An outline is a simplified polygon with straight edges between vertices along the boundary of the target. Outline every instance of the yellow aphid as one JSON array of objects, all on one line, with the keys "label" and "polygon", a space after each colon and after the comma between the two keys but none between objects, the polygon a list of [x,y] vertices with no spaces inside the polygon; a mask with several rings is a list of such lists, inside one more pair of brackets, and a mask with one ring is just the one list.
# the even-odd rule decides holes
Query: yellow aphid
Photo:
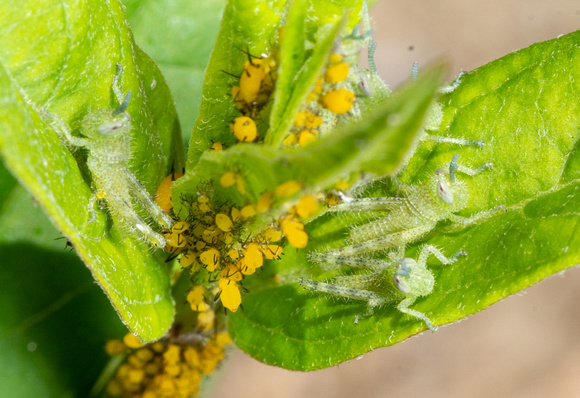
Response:
[{"label": "yellow aphid", "polygon": [[210,226],[205,229],[202,237],[203,241],[209,244],[213,244],[217,243],[219,235],[221,234],[221,230],[214,225]]},{"label": "yellow aphid", "polygon": [[322,106],[330,111],[338,114],[342,114],[346,113],[351,109],[354,104],[355,100],[355,94],[351,91],[343,89],[335,90],[329,92],[320,98],[320,102]]},{"label": "yellow aphid", "polygon": [[239,281],[244,277],[237,266],[233,264],[230,264],[219,273],[219,277],[223,279],[227,279],[234,282]]},{"label": "yellow aphid", "polygon": [[285,138],[282,143],[284,146],[288,146],[295,145],[298,143],[298,139],[296,134],[292,133],[289,133]]},{"label": "yellow aphid", "polygon": [[295,212],[298,216],[303,218],[308,217],[314,213],[318,207],[318,203],[316,199],[311,195],[304,195],[294,207]]},{"label": "yellow aphid", "polygon": [[248,219],[256,215],[256,210],[255,206],[251,205],[245,205],[241,210],[241,216],[246,219]]},{"label": "yellow aphid", "polygon": [[300,133],[298,142],[300,146],[305,146],[315,141],[319,134],[317,130],[311,129],[313,130],[304,130]]},{"label": "yellow aphid", "polygon": [[212,272],[216,269],[220,259],[221,254],[216,248],[210,248],[201,253],[200,257],[200,261],[207,266],[208,271]]},{"label": "yellow aphid", "polygon": [[318,78],[315,84],[315,87],[312,92],[313,94],[318,95],[322,94],[322,86],[324,82],[324,80],[321,76],[321,78]]},{"label": "yellow aphid", "polygon": [[220,347],[224,347],[231,344],[232,342],[231,338],[227,332],[218,333],[215,337],[216,344]]},{"label": "yellow aphid", "polygon": [[119,355],[127,353],[128,349],[128,347],[120,340],[111,340],[106,342],[105,347],[107,354],[111,356],[115,355]]},{"label": "yellow aphid", "polygon": [[349,72],[350,66],[346,63],[340,62],[328,68],[325,75],[325,79],[328,83],[335,84],[344,81],[347,77]]},{"label": "yellow aphid", "polygon": [[259,245],[255,243],[249,243],[243,250],[244,259],[247,266],[255,269],[261,267],[263,264],[263,255]]},{"label": "yellow aphid", "polygon": [[262,247],[261,250],[264,255],[266,259],[271,260],[275,259],[279,259],[283,252],[283,247],[278,245],[267,245],[266,247]]},{"label": "yellow aphid", "polygon": [[133,354],[128,357],[127,362],[130,365],[134,368],[141,368],[143,365],[143,361],[142,361],[134,354]]},{"label": "yellow aphid", "polygon": [[304,230],[304,224],[291,217],[284,219],[281,223],[283,232],[286,237],[291,245],[297,248],[303,248],[307,246],[308,240],[308,236]]},{"label": "yellow aphid", "polygon": [[262,213],[267,211],[270,210],[272,203],[274,199],[274,193],[272,192],[263,192],[260,196],[256,205],[256,210],[258,213]]},{"label": "yellow aphid", "polygon": [[185,363],[192,368],[198,368],[200,360],[198,351],[192,347],[186,347],[184,351],[184,355]]},{"label": "yellow aphid", "polygon": [[223,174],[220,179],[220,184],[224,187],[228,187],[232,186],[236,183],[237,179],[237,174],[231,171],[228,171]]},{"label": "yellow aphid", "polygon": [[167,375],[159,378],[158,382],[155,384],[158,384],[158,389],[163,396],[173,396],[177,394],[177,390],[173,379]]},{"label": "yellow aphid", "polygon": [[311,112],[298,112],[295,117],[294,125],[298,127],[299,127],[303,126],[306,120],[306,119],[310,113]]},{"label": "yellow aphid", "polygon": [[205,213],[211,212],[212,208],[208,203],[202,203],[200,204],[199,205],[199,210]]},{"label": "yellow aphid", "polygon": [[244,181],[240,175],[236,175],[236,187],[239,193],[243,195],[246,193],[246,186]]},{"label": "yellow aphid", "polygon": [[239,253],[238,251],[234,249],[230,249],[227,254],[232,259],[238,259],[239,257]]},{"label": "yellow aphid", "polygon": [[167,213],[169,213],[172,208],[171,199],[171,188],[174,181],[184,175],[181,173],[172,173],[163,180],[159,186],[157,192],[155,200],[159,207]]},{"label": "yellow aphid", "polygon": [[154,355],[153,351],[148,348],[142,348],[135,352],[136,357],[143,362],[147,362],[151,360],[154,356]]},{"label": "yellow aphid", "polygon": [[229,280],[230,279],[219,279],[219,287],[221,290],[220,296],[223,306],[233,312],[236,312],[239,307],[241,303],[241,295],[237,283]]},{"label": "yellow aphid", "polygon": [[[180,248],[184,248],[187,243],[187,238],[182,234],[173,232],[173,233],[166,234],[164,235],[166,239],[166,247],[173,248],[171,249]],[[173,252],[177,252],[174,250],[167,250]]]},{"label": "yellow aphid", "polygon": [[144,376],[144,371],[141,369],[131,369],[129,372],[127,379],[130,383],[139,383],[143,380]]},{"label": "yellow aphid", "polygon": [[179,375],[181,370],[181,367],[177,364],[174,364],[170,365],[166,365],[164,369],[164,373],[169,376],[175,377]]},{"label": "yellow aphid", "polygon": [[204,287],[200,285],[195,285],[192,290],[190,290],[186,297],[186,299],[190,304],[192,310],[195,311],[200,311],[199,307],[204,301],[204,297],[205,289]]},{"label": "yellow aphid", "polygon": [[158,353],[162,353],[165,349],[165,344],[161,342],[158,341],[154,343],[149,347],[155,352]]},{"label": "yellow aphid", "polygon": [[194,252],[190,251],[187,251],[187,252],[183,254],[179,261],[180,265],[184,268],[185,268],[189,267],[195,263],[196,263],[196,259],[197,257]]},{"label": "yellow aphid", "polygon": [[173,364],[179,362],[180,358],[180,350],[181,352],[180,346],[179,346],[175,344],[169,344],[163,355],[164,363],[167,364]]},{"label": "yellow aphid", "polygon": [[188,222],[182,221],[178,221],[180,222],[177,222],[172,226],[171,231],[175,233],[181,234],[188,230],[190,228],[190,224]]},{"label": "yellow aphid", "polygon": [[249,117],[245,116],[238,116],[234,121],[234,123],[230,125],[230,129],[235,136],[242,142],[253,142],[257,137],[257,128],[254,120]]},{"label": "yellow aphid", "polygon": [[214,142],[210,150],[215,152],[222,151],[223,149],[223,144],[219,142],[216,142],[215,144]]},{"label": "yellow aphid", "polygon": [[230,245],[233,241],[234,238],[234,234],[232,232],[228,232],[224,234],[223,239],[226,244],[226,245]]},{"label": "yellow aphid", "polygon": [[238,95],[240,95],[244,102],[250,104],[256,101],[268,69],[261,67],[262,61],[261,59],[256,59],[254,60],[250,60],[245,62],[240,80],[240,89]]},{"label": "yellow aphid", "polygon": [[304,124],[305,127],[309,128],[313,128],[318,127],[322,125],[323,121],[322,117],[314,114],[315,113],[309,113],[305,119]]},{"label": "yellow aphid", "polygon": [[239,222],[243,220],[243,218],[239,209],[235,207],[232,207],[231,212],[231,219],[235,222]]},{"label": "yellow aphid", "polygon": [[329,60],[331,64],[337,64],[341,62],[343,60],[344,56],[343,54],[338,53],[334,53],[329,56]]},{"label": "yellow aphid", "polygon": [[276,196],[282,197],[289,196],[293,195],[299,192],[302,188],[302,184],[297,181],[291,180],[281,184],[276,188],[275,192]]},{"label": "yellow aphid", "polygon": [[221,213],[218,213],[215,218],[215,222],[218,228],[223,231],[228,232],[232,230],[233,228],[233,223],[229,216],[225,214]]},{"label": "yellow aphid", "polygon": [[272,228],[268,228],[262,232],[262,234],[267,241],[274,242],[278,242],[282,237],[282,231]]},{"label": "yellow aphid", "polygon": [[123,343],[129,348],[135,349],[138,348],[143,347],[145,344],[140,341],[139,338],[134,335],[130,333],[127,333],[123,338]]},{"label": "yellow aphid", "polygon": [[198,200],[199,203],[209,203],[209,197],[207,196],[200,195],[197,200]]}]

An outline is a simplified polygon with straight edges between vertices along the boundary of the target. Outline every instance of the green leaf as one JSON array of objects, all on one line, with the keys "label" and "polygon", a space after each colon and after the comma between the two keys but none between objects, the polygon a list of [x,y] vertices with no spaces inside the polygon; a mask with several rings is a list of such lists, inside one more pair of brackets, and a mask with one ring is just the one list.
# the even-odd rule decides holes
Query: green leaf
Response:
[{"label": "green leaf", "polygon": [[3,199],[0,208],[0,254],[2,258],[0,269],[0,311],[2,318],[0,325],[0,350],[3,354],[0,358],[0,388],[9,397],[54,396],[86,396],[108,359],[103,347],[108,339],[121,337],[125,329],[105,297],[75,253],[65,251],[65,240],[56,240],[60,235],[40,208],[34,204],[31,197],[10,175],[0,162],[0,195]]},{"label": "green leaf", "polygon": [[80,120],[90,110],[112,108],[118,105],[112,93],[111,85],[117,62],[124,64],[124,73],[120,82],[122,92],[131,90],[134,94],[128,110],[132,117],[132,157],[129,167],[151,193],[164,176],[168,174],[174,159],[183,156],[179,128],[171,96],[159,71],[152,62],[134,43],[126,24],[122,6],[117,2],[79,5],[60,1],[44,2],[42,7],[24,6],[14,0],[0,4],[0,150],[9,169],[35,197],[54,223],[66,235],[108,296],[126,325],[144,340],[151,341],[163,335],[172,324],[173,304],[169,291],[169,278],[161,262],[153,255],[148,247],[131,236],[124,236],[116,225],[108,225],[105,214],[100,214],[96,223],[86,224],[89,218],[87,204],[91,195],[90,180],[82,151],[71,152],[61,144],[57,135],[47,124],[45,110],[55,114],[76,131]]},{"label": "green leaf", "polygon": [[[481,149],[423,142],[398,180],[407,184],[422,184],[438,167],[446,167],[454,154],[459,154],[459,163],[475,167],[492,160],[494,168],[472,177],[460,175],[470,193],[469,205],[458,214],[466,217],[503,204],[508,209],[477,224],[462,228],[443,222],[420,242],[409,245],[406,255],[415,259],[421,246],[426,243],[436,245],[448,256],[463,248],[469,255],[448,266],[429,258],[428,265],[435,275],[436,283],[433,293],[419,299],[410,307],[426,314],[437,325],[452,322],[482,310],[505,297],[580,262],[580,239],[575,226],[580,220],[580,163],[577,149],[580,136],[579,113],[580,31],[556,39],[537,44],[499,59],[464,76],[458,88],[443,98],[443,121],[437,135],[483,140],[487,145]],[[371,317],[361,319],[354,325],[354,317],[365,312],[365,302],[333,300],[321,293],[304,292],[296,283],[300,277],[320,274],[321,270],[305,261],[306,252],[286,248],[283,261],[269,266],[263,278],[254,278],[248,286],[252,293],[243,298],[245,310],[230,317],[230,329],[237,345],[262,362],[292,369],[309,370],[331,366],[377,348],[394,344],[425,329],[423,321],[402,314],[393,306],[383,306]],[[346,244],[345,234],[356,221],[352,215],[343,213],[340,217],[328,214],[307,225],[310,239],[309,250],[322,250]],[[399,185],[379,183],[370,186],[365,192],[371,196],[394,196]],[[265,282],[267,276],[276,274],[281,283]]]},{"label": "green leaf", "polygon": [[136,42],[157,63],[171,90],[179,116],[184,141],[189,142],[192,129],[199,112],[201,99],[203,76],[216,40],[223,11],[225,4],[225,0],[208,0],[200,1],[180,0],[168,2],[163,0],[140,0],[134,1],[124,0],[123,2],[127,7],[127,14]]}]

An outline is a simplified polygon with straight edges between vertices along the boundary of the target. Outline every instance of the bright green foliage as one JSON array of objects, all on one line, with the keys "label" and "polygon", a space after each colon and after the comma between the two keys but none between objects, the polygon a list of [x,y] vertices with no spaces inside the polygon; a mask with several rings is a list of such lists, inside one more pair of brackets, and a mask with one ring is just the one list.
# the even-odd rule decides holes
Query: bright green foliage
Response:
[{"label": "bright green foliage", "polygon": [[[411,307],[425,313],[436,325],[449,323],[484,309],[491,304],[546,277],[580,262],[580,242],[573,226],[577,223],[580,206],[578,144],[580,127],[576,117],[580,102],[579,87],[580,33],[574,33],[554,40],[537,44],[493,62],[464,76],[461,84],[454,92],[443,97],[443,121],[437,134],[483,140],[487,144],[483,150],[422,143],[399,180],[405,183],[419,184],[439,167],[444,167],[455,153],[459,153],[461,163],[473,166],[492,160],[494,169],[473,177],[464,177],[470,192],[469,204],[459,215],[468,216],[504,203],[508,210],[463,230],[452,230],[449,222],[443,223],[422,241],[409,247],[407,254],[412,258],[423,242],[433,244],[449,256],[463,248],[468,254],[451,265],[443,266],[432,258],[427,263],[435,275],[436,284],[433,293],[420,299]],[[309,370],[331,366],[379,347],[393,344],[426,329],[421,321],[403,315],[393,307],[386,306],[376,311],[372,318],[362,318],[354,325],[354,317],[365,310],[360,303],[329,300],[322,295],[304,291],[296,284],[299,276],[323,275],[321,269],[305,260],[305,252],[288,249],[281,263],[268,266],[282,281],[279,285],[265,284],[255,278],[249,287],[253,293],[244,298],[245,311],[230,317],[230,329],[237,345],[261,361],[292,369]],[[307,227],[311,240],[307,250],[323,250],[344,245],[349,226],[361,220],[345,213],[339,217],[329,214],[312,221]],[[397,192],[388,182],[369,185],[365,193],[371,196],[391,196]]]},{"label": "bright green foliage", "polygon": [[106,298],[76,254],[65,249],[65,239],[54,240],[61,236],[44,214],[43,210],[34,204],[30,195],[12,178],[7,170],[0,164],[0,253],[2,260],[0,271],[0,288],[2,295],[0,310],[2,317],[0,324],[0,351],[2,355],[0,363],[1,384],[4,395],[12,397],[69,396],[87,396],[93,382],[100,373],[107,360],[103,346],[108,339],[122,335],[125,329]]},{"label": "bright green foliage", "polygon": [[[155,340],[166,332],[172,321],[173,301],[169,294],[169,278],[162,266],[146,245],[129,236],[123,236],[114,225],[108,225],[107,217],[102,212],[94,224],[88,224],[87,202],[92,193],[83,153],[79,151],[73,153],[62,145],[57,135],[46,122],[44,110],[54,113],[78,133],[79,123],[88,110],[114,108],[117,104],[110,89],[117,62],[122,62],[126,68],[121,83],[122,91],[133,90],[133,97],[128,111],[132,117],[132,141],[134,156],[130,165],[133,171],[151,192],[170,169],[174,157],[182,148],[171,98],[162,76],[149,58],[136,47],[125,23],[121,4],[114,2],[107,5],[98,2],[80,6],[74,6],[59,2],[23,6],[18,2],[8,1],[0,4],[0,103],[0,150],[8,167],[34,195],[53,221],[71,241],[129,328],[145,340]],[[88,26],[93,26],[95,30],[87,31]]]},{"label": "bright green foliage", "polygon": [[[184,157],[173,99],[157,67],[135,44],[118,1],[77,3],[49,1],[22,3],[6,0],[0,8],[0,150],[7,167],[34,196],[56,226],[67,236],[128,327],[146,340],[154,340],[165,334],[173,319],[173,299],[169,293],[170,278],[162,259],[135,238],[123,235],[103,211],[95,224],[88,225],[87,202],[92,192],[85,151],[68,149],[46,122],[45,110],[60,116],[78,136],[81,119],[90,111],[117,106],[110,84],[119,61],[125,67],[120,89],[134,92],[128,111],[132,118],[133,157],[129,167],[151,193],[172,168],[181,169]],[[507,211],[465,228],[443,221],[419,242],[407,247],[407,257],[416,258],[423,243],[434,244],[448,257],[462,249],[469,254],[446,266],[431,257],[426,264],[435,276],[435,289],[411,305],[438,325],[454,322],[580,261],[580,245],[572,227],[578,222],[580,159],[576,151],[577,141],[579,32],[516,52],[468,74],[455,91],[442,97],[441,129],[429,133],[485,141],[485,149],[422,142],[396,181],[386,179],[366,185],[358,192],[364,196],[395,196],[402,184],[422,184],[438,167],[446,167],[457,152],[461,164],[476,167],[490,160],[496,167],[473,178],[465,176],[471,199],[459,215],[468,216],[505,204]],[[398,172],[414,150],[432,98],[441,81],[442,67],[434,67],[385,101],[370,97],[364,100],[360,120],[340,119],[337,128],[305,147],[280,147],[306,96],[325,65],[336,39],[348,34],[359,17],[361,1],[285,0],[229,0],[220,30],[203,85],[203,99],[190,141],[186,176],[175,185],[173,200],[178,215],[184,198],[195,198],[200,188],[212,184],[215,203],[245,205],[287,181],[299,181],[303,193],[316,193],[333,186],[338,181],[365,171],[387,176]],[[303,291],[297,284],[301,276],[323,280],[337,275],[307,261],[308,251],[344,247],[350,226],[377,215],[329,214],[313,219],[307,226],[309,244],[305,250],[285,246],[283,260],[264,265],[264,272],[242,281],[251,293],[242,295],[244,311],[228,314],[230,332],[237,345],[260,361],[292,369],[311,370],[331,366],[383,346],[394,344],[425,329],[425,324],[386,305],[354,324],[355,316],[365,312],[365,303],[330,300],[324,294]],[[0,179],[0,250],[7,261],[0,273],[0,289],[23,309],[20,313],[8,301],[0,302],[6,321],[0,331],[2,349],[23,368],[39,365],[34,378],[63,380],[52,374],[49,358],[60,358],[56,352],[42,351],[44,359],[30,364],[23,342],[43,338],[28,325],[75,324],[62,333],[83,326],[102,337],[97,327],[111,324],[109,314],[104,310],[102,324],[64,311],[70,297],[78,314],[88,305],[79,298],[92,288],[75,272],[61,271],[60,263],[75,263],[73,255],[54,255],[45,243],[55,233],[21,216],[31,208],[11,179]],[[205,66],[223,3],[216,0],[195,8],[195,17],[175,23],[174,16],[193,15],[193,2],[127,1],[129,17],[135,32],[162,68],[176,94],[182,125],[189,130],[198,109],[201,71]],[[279,68],[276,91],[256,120],[264,144],[238,143],[228,126],[239,113],[230,94],[249,55],[275,54]],[[251,237],[290,207],[298,197],[276,198],[270,211],[260,216],[245,230]],[[220,177],[229,170],[239,174],[246,184],[246,193],[219,184]],[[71,386],[65,381],[49,390],[63,396],[63,389],[86,394],[86,387]],[[24,376],[2,363],[0,371],[20,381]],[[226,144],[224,152],[208,152],[214,141]],[[43,280],[62,281],[56,295]],[[178,302],[184,303],[184,288],[175,290]],[[171,29],[160,35],[152,26],[166,26]],[[280,25],[285,25],[282,41],[276,36]],[[28,395],[44,396],[47,392],[30,390]],[[23,247],[35,247],[20,259]],[[34,276],[21,279],[25,268]],[[75,372],[70,366],[58,368],[65,372]]]},{"label": "bright green foliage", "polygon": [[[220,21],[226,0],[205,0],[201,1],[179,0],[175,1],[155,0],[127,0],[122,2],[127,6],[126,14],[134,35],[139,45],[158,65],[171,90],[179,116],[184,141],[188,142],[198,113],[201,100],[201,91],[205,70],[217,36]],[[185,163],[180,159],[179,164]]]}]

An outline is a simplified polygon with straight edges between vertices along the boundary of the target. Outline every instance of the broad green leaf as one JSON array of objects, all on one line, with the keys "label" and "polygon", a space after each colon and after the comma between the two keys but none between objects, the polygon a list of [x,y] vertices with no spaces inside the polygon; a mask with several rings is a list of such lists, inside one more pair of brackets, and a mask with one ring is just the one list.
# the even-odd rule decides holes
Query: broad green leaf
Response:
[{"label": "broad green leaf", "polygon": [[0,358],[0,388],[5,396],[16,397],[47,396],[86,396],[107,360],[104,348],[106,340],[123,336],[124,326],[76,254],[64,249],[66,240],[54,240],[61,235],[47,218],[42,209],[34,204],[31,197],[10,175],[0,164],[0,180],[3,186],[0,190],[0,196],[4,198],[0,210],[0,253],[2,260],[0,267],[0,311],[2,318],[0,325],[0,350],[3,354]]},{"label": "broad green leaf", "polygon": [[169,171],[173,162],[182,150],[179,128],[170,94],[159,71],[151,61],[134,43],[126,24],[122,7],[119,2],[78,4],[56,1],[22,5],[14,0],[0,5],[0,150],[9,169],[35,197],[51,219],[72,243],[78,253],[108,296],[126,325],[144,340],[155,340],[164,334],[172,323],[173,303],[169,293],[169,279],[162,263],[151,252],[150,248],[132,236],[126,236],[101,213],[94,224],[88,224],[88,200],[91,195],[90,178],[82,151],[71,151],[62,145],[56,132],[48,125],[46,111],[55,114],[78,133],[79,122],[89,110],[117,107],[111,88],[117,62],[121,62],[125,70],[120,82],[122,92],[132,90],[133,94],[128,111],[132,117],[132,158],[129,167],[151,192]]},{"label": "broad green leaf", "polygon": [[192,129],[199,112],[202,89],[203,76],[216,40],[223,11],[226,0],[209,0],[199,1],[181,0],[168,2],[163,0],[143,0],[133,1],[122,1],[127,7],[127,14],[136,42],[158,65],[171,90],[176,106],[180,122],[184,142],[189,142]]},{"label": "broad green leaf", "polygon": [[[424,142],[398,180],[406,184],[422,184],[438,167],[446,167],[454,154],[459,154],[459,163],[475,167],[492,160],[494,168],[472,177],[458,174],[470,193],[469,205],[458,214],[468,216],[504,204],[508,209],[477,224],[462,228],[443,222],[422,240],[409,246],[406,255],[414,258],[424,243],[436,245],[448,256],[463,248],[469,255],[446,267],[435,259],[428,259],[428,266],[435,273],[436,285],[431,294],[420,299],[411,307],[426,314],[437,325],[450,323],[479,311],[509,295],[580,262],[580,239],[575,227],[580,220],[580,164],[577,150],[580,137],[579,111],[580,33],[576,32],[553,40],[537,44],[509,55],[469,73],[456,90],[443,98],[443,121],[437,134],[486,141],[485,149]],[[306,260],[306,252],[344,246],[349,227],[360,222],[352,215],[343,213],[340,217],[328,214],[308,224],[310,239],[308,250],[296,251],[287,248],[282,262],[270,265],[262,278],[254,278],[248,286],[252,293],[243,298],[245,310],[230,317],[230,329],[237,345],[262,362],[292,369],[311,370],[331,366],[377,348],[394,344],[427,328],[422,321],[402,314],[393,306],[382,306],[372,317],[353,322],[355,316],[364,313],[366,303],[331,299],[323,294],[303,291],[297,283],[301,276],[330,276]],[[370,186],[365,193],[371,196],[395,196],[399,184],[380,182]],[[275,274],[280,283],[276,284],[268,276]]]}]

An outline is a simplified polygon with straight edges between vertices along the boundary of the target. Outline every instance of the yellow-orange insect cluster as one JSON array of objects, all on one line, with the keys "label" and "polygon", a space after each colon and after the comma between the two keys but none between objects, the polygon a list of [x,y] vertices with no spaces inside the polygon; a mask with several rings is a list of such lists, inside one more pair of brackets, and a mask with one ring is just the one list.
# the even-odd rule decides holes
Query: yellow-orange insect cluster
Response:
[{"label": "yellow-orange insect cluster", "polygon": [[[267,229],[251,239],[244,235],[244,222],[258,214],[269,210],[273,199],[273,193],[263,193],[256,205],[249,204],[240,208],[224,205],[217,207],[211,202],[208,196],[200,195],[197,200],[189,204],[189,215],[186,221],[177,222],[165,235],[167,242],[166,251],[177,254],[183,253],[179,261],[182,267],[194,272],[203,268],[213,274],[213,279],[219,280],[219,293],[223,306],[236,312],[241,303],[240,282],[246,275],[252,274],[263,265],[264,259],[278,259],[282,252],[282,247],[272,243],[280,240],[283,233]],[[202,313],[198,316],[211,318],[204,288],[196,286],[189,292],[188,299],[193,310]]]},{"label": "yellow-orange insect cluster", "polygon": [[283,142],[284,145],[297,145],[304,146],[314,141],[319,136],[324,120],[319,109],[323,108],[335,114],[344,114],[350,111],[354,104],[356,98],[347,81],[350,70],[350,64],[344,61],[344,55],[338,53],[334,53],[329,56],[329,62],[323,75],[317,79],[313,90],[308,94],[305,108],[295,116],[292,132],[287,136]]},{"label": "yellow-orange insect cluster", "polygon": [[274,88],[276,73],[276,63],[273,57],[251,58],[244,63],[238,86],[234,86],[231,91],[232,97],[236,103],[236,107],[241,114],[234,121],[229,127],[232,132],[240,142],[253,142],[257,140],[258,136],[258,131],[255,119],[259,112],[267,103]]},{"label": "yellow-orange insect cluster", "polygon": [[203,375],[211,374],[224,357],[224,347],[231,343],[228,333],[220,333],[203,342],[198,342],[194,345],[186,345],[179,342],[161,341],[146,345],[142,343],[132,334],[128,334],[121,340],[114,340],[107,342],[105,349],[109,355],[128,355],[123,364],[119,366],[115,375],[109,382],[107,386],[107,393],[112,396],[125,398],[190,397],[198,395],[200,391],[199,385]]}]

